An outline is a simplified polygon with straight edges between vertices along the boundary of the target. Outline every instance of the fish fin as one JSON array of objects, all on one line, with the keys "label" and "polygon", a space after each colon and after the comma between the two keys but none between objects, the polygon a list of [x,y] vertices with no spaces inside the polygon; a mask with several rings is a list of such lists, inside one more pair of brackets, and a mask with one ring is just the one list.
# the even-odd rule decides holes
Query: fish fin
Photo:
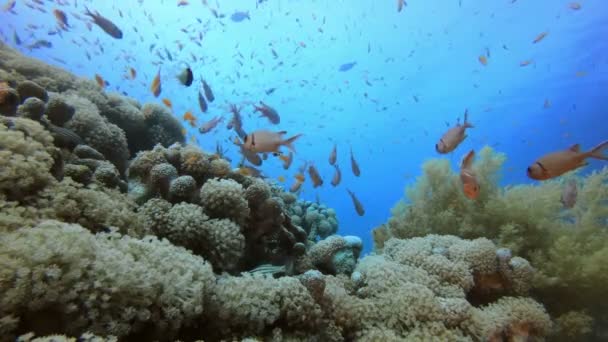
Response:
[{"label": "fish fin", "polygon": [[576,152],[580,152],[580,144],[575,144],[571,146],[570,146],[568,150],[571,151]]},{"label": "fish fin", "polygon": [[608,140],[602,142],[595,147],[589,152],[588,151],[589,157],[591,157],[597,159],[603,160],[607,160],[608,162],[608,155],[604,154],[604,150],[608,148]]},{"label": "fish fin", "polygon": [[461,169],[470,169],[472,165],[473,157],[474,159],[475,154],[474,150],[472,150],[468,152],[468,153],[462,160],[461,165]]},{"label": "fish fin", "polygon": [[[282,142],[283,146],[284,145],[290,150],[295,153],[296,152],[294,146],[293,147],[293,142],[299,138],[303,134],[298,134]],[[285,133],[287,132],[283,132],[283,134]]]}]

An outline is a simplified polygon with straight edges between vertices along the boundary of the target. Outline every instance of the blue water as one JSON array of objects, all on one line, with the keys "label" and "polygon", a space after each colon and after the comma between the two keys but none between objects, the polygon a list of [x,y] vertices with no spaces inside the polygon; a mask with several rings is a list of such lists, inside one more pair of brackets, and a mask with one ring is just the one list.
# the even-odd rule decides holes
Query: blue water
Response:
[{"label": "blue water", "polygon": [[[290,170],[285,173],[278,159],[270,157],[261,168],[268,177],[286,176],[288,188],[298,167],[307,160],[317,166],[326,184],[314,190],[308,180],[301,197],[314,201],[316,197],[337,211],[341,234],[361,235],[367,252],[371,247],[370,229],[387,221],[392,206],[402,197],[405,186],[414,182],[425,160],[438,157],[449,158],[456,169],[463,154],[488,144],[507,155],[503,184],[530,183],[524,171],[538,156],[579,142],[585,150],[608,138],[608,3],[602,0],[581,1],[581,10],[571,10],[568,1],[503,0],[499,1],[446,0],[408,1],[408,5],[398,14],[396,1],[265,1],[256,6],[256,0],[209,1],[209,7],[196,0],[178,8],[177,1],[46,1],[40,6],[45,12],[25,6],[33,1],[18,1],[12,12],[0,12],[2,39],[26,54],[92,79],[97,72],[111,85],[106,90],[123,92],[143,103],[171,99],[177,117],[193,109],[199,124],[221,114],[226,121],[218,130],[203,136],[184,122],[190,141],[195,141],[204,149],[213,152],[218,141],[227,149],[235,167],[239,158],[236,147],[227,141],[236,134],[224,128],[230,117],[227,105],[263,101],[278,110],[282,123],[275,127],[253,113],[252,105],[244,105],[244,129],[267,128],[305,134],[296,142],[297,156]],[[453,125],[466,109],[475,128],[468,130],[469,137],[451,155],[439,156],[433,147],[449,125]],[[124,39],[116,40],[94,25],[89,32],[82,18],[85,5],[113,21],[123,31]],[[207,114],[200,113],[196,98],[201,76],[212,86],[216,97]],[[338,144],[338,161],[344,178],[336,189],[329,185],[334,169],[326,162],[334,142]],[[60,36],[47,34],[57,26],[52,11],[56,7],[66,12],[71,29]],[[187,62],[194,72],[195,82],[191,88],[182,87],[174,78]],[[163,93],[155,99],[149,88],[160,61]],[[345,188],[354,191],[367,209],[364,217],[357,216]],[[351,145],[363,173],[357,179],[350,170],[349,151]],[[53,48],[30,50],[25,47],[37,39],[52,41]],[[251,20],[231,21],[231,14],[248,11]],[[136,80],[125,79],[129,66],[138,72]],[[603,162],[592,160],[585,173],[601,167]],[[173,62],[159,59],[157,52],[166,57],[165,48],[172,54]],[[531,43],[542,31],[549,34],[537,44]],[[352,69],[340,72],[341,65],[357,62]],[[19,34],[22,44],[16,47],[12,32]],[[193,43],[190,38],[202,36],[201,47]],[[485,54],[488,62],[484,67],[477,58]],[[520,62],[530,60],[530,65],[521,68]],[[270,96],[264,90],[277,88]],[[543,108],[547,99],[551,108]],[[209,9],[216,9],[219,19]]]}]

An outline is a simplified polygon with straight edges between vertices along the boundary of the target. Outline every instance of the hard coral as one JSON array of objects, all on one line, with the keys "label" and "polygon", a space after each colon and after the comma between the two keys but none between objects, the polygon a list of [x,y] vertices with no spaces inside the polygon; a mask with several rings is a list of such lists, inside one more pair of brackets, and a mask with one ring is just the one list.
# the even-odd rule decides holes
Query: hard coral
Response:
[{"label": "hard coral", "polygon": [[232,180],[226,179],[216,179],[209,179],[201,188],[200,195],[200,200],[205,211],[210,217],[217,218],[227,218],[232,220],[242,226],[244,225],[249,214],[249,209],[247,201],[244,196],[244,191],[242,186],[238,183]]}]

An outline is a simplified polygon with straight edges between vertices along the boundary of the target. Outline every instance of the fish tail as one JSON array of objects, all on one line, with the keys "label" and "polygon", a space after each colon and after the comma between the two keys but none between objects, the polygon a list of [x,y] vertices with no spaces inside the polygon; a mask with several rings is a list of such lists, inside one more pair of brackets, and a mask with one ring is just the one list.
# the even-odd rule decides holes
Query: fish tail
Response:
[{"label": "fish tail", "polygon": [[296,152],[294,146],[293,147],[293,142],[299,138],[303,134],[298,134],[284,141],[283,144],[294,153]]},{"label": "fish tail", "polygon": [[608,162],[608,155],[604,154],[604,150],[608,148],[608,140],[602,142],[592,149],[588,154],[589,157],[602,160],[607,160]]}]

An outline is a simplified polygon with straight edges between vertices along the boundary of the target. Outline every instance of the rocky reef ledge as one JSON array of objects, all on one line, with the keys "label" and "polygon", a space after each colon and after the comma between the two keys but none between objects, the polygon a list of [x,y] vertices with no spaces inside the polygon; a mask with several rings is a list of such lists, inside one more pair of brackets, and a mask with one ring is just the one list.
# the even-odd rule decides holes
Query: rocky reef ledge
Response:
[{"label": "rocky reef ledge", "polygon": [[168,341],[172,340],[369,341],[424,340],[459,341],[525,340],[549,335],[553,324],[542,305],[527,296],[535,269],[526,261],[486,239],[465,240],[452,236],[429,235],[410,239],[392,238],[384,242],[381,254],[359,257],[363,245],[358,237],[337,235],[338,223],[333,209],[300,200],[271,183],[235,172],[223,158],[184,143],[181,124],[165,108],[102,91],[96,84],[24,56],[0,43],[0,340],[45,340],[70,340],[65,336],[80,336],[80,340]]}]

